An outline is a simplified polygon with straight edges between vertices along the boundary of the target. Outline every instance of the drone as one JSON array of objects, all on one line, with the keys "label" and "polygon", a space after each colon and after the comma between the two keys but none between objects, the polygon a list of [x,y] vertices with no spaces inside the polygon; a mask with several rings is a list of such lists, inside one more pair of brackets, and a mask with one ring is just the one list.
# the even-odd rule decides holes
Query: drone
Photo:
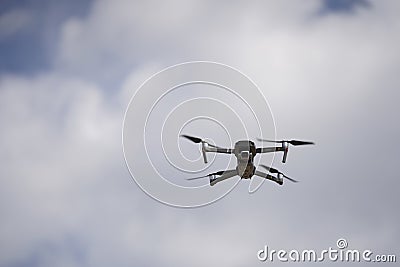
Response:
[{"label": "drone", "polygon": [[282,163],[285,163],[288,155],[289,145],[297,146],[302,145],[314,145],[315,142],[294,140],[283,140],[277,141],[257,138],[257,141],[275,143],[280,144],[280,146],[256,148],[254,142],[249,140],[243,140],[236,142],[234,148],[224,148],[213,145],[203,139],[185,134],[180,136],[200,145],[205,165],[208,162],[206,153],[209,152],[229,154],[234,154],[237,159],[237,165],[236,169],[215,172],[201,177],[188,178],[187,180],[192,180],[209,177],[210,186],[213,186],[217,183],[237,175],[241,177],[241,179],[250,179],[255,175],[275,182],[283,186],[283,178],[285,178],[292,182],[299,182],[287,176],[275,168],[260,164],[260,166],[267,170],[270,174],[276,174],[276,176],[260,171],[254,166],[254,157],[260,153],[266,153],[283,152]]}]

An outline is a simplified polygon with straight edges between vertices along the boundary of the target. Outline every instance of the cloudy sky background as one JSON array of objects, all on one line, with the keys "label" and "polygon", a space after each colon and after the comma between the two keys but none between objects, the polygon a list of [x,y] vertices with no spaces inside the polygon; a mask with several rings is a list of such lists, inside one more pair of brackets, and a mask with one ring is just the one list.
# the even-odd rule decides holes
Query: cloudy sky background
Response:
[{"label": "cloudy sky background", "polygon": [[[397,207],[400,193],[397,166],[400,156],[398,113],[400,54],[400,5],[398,1],[346,1],[312,0],[306,1],[260,1],[249,4],[239,1],[214,3],[210,1],[144,2],[80,1],[2,1],[0,8],[0,165],[0,266],[227,266],[261,266],[256,257],[257,251],[267,245],[274,249],[326,249],[343,236],[352,248],[399,256],[400,220]],[[275,118],[277,137],[315,140],[317,147],[291,149],[287,165],[282,166],[276,159],[274,165],[302,182],[281,187],[266,182],[256,194],[248,195],[248,181],[243,181],[226,197],[212,205],[196,209],[178,209],[161,204],[147,196],[132,180],[126,168],[121,146],[121,125],[128,102],[136,88],[151,75],[167,66],[191,60],[209,60],[231,65],[252,78],[267,97]]]}]

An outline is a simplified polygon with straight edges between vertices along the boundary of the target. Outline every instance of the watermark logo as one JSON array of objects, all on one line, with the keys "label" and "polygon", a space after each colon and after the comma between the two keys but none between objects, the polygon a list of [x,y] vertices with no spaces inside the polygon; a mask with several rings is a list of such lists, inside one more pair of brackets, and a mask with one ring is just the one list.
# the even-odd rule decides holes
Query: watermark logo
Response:
[{"label": "watermark logo", "polygon": [[348,244],[347,240],[343,238],[339,238],[336,243],[336,248],[331,247],[319,251],[311,249],[298,250],[294,249],[288,251],[283,249],[278,250],[270,249],[267,245],[262,249],[257,252],[257,257],[259,261],[266,262],[272,262],[276,261],[283,262],[324,262],[328,261],[333,262],[373,262],[392,263],[396,262],[396,255],[392,254],[376,254],[369,250],[348,249]]},{"label": "watermark logo", "polygon": [[346,239],[342,238],[339,238],[336,243],[336,244],[339,249],[343,249],[347,248],[348,244]]},{"label": "watermark logo", "polygon": [[[275,125],[272,113],[266,98],[253,81],[238,70],[224,64],[200,61],[183,63],[169,67],[151,76],[136,90],[130,101],[125,114],[122,133],[123,151],[127,167],[134,181],[149,196],[162,203],[177,207],[199,207],[215,202],[229,193],[240,181],[240,177],[233,177],[211,188],[208,178],[188,182],[186,178],[205,175],[214,172],[236,167],[236,159],[230,155],[219,155],[208,153],[208,164],[204,164],[199,147],[179,137],[183,133],[203,138],[209,143],[230,148],[239,140],[253,140],[259,136],[275,138]],[[266,179],[256,177],[249,181],[249,193],[255,192]],[[273,157],[260,155],[255,158],[255,165],[262,161],[265,165],[272,165]]]}]

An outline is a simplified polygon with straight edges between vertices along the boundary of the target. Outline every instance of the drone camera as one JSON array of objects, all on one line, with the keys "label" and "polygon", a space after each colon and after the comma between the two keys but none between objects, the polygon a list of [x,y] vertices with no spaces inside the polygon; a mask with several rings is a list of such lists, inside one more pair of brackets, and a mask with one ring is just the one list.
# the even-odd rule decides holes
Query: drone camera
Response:
[{"label": "drone camera", "polygon": [[250,155],[249,156],[249,151],[242,151],[241,153],[240,151],[240,156],[242,160],[248,160]]}]

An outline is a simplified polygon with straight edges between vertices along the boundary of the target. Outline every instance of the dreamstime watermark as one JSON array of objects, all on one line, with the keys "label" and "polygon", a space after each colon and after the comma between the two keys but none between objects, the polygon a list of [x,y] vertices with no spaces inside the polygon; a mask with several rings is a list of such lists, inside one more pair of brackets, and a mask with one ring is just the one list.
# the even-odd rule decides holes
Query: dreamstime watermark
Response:
[{"label": "dreamstime watermark", "polygon": [[322,262],[326,261],[335,262],[369,262],[392,263],[396,262],[396,255],[392,254],[374,254],[371,250],[367,249],[361,251],[357,249],[348,249],[348,244],[347,239],[341,238],[337,240],[335,248],[331,247],[327,249],[319,250],[317,251],[312,249],[298,250],[294,249],[289,251],[282,249],[278,250],[270,249],[266,244],[263,249],[262,249],[257,252],[257,259],[265,263],[267,261],[272,262],[276,261],[283,262]]}]

